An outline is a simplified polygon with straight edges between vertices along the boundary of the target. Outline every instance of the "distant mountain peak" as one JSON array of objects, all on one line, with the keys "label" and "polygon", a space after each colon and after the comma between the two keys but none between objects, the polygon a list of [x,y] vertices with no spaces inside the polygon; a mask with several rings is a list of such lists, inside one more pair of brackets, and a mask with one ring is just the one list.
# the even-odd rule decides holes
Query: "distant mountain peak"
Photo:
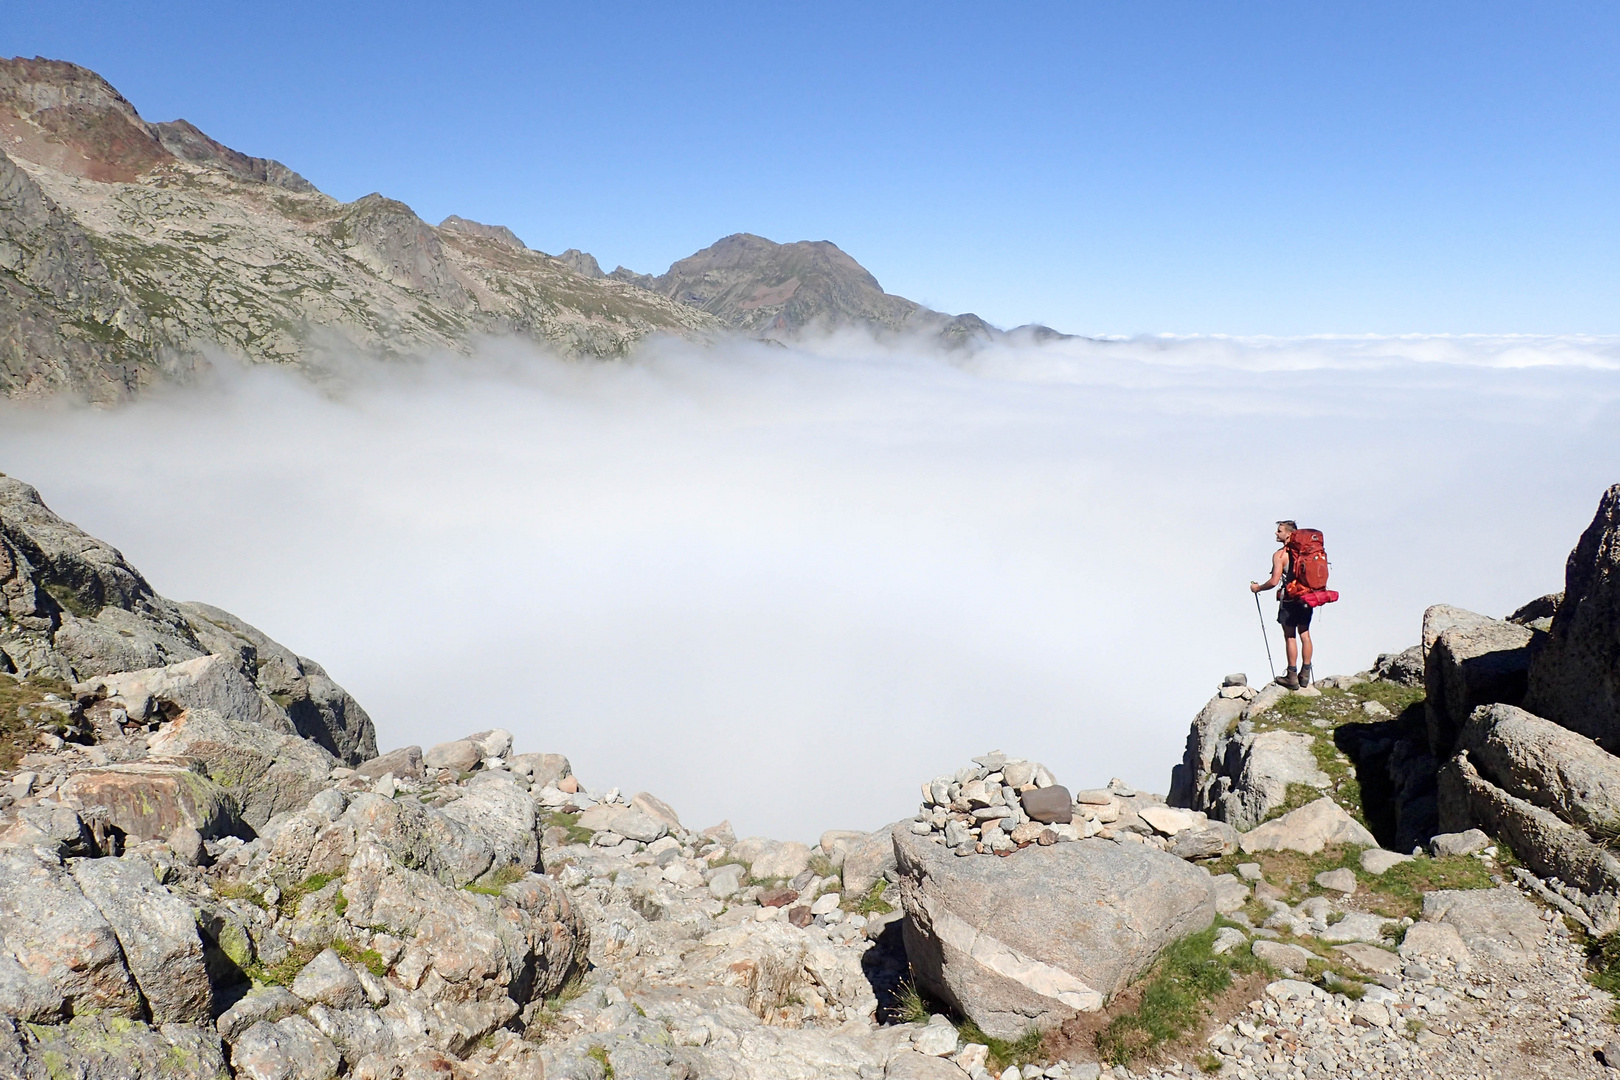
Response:
[{"label": "distant mountain peak", "polygon": [[132,182],[147,171],[176,159],[220,170],[242,180],[268,184],[299,192],[316,191],[309,181],[276,160],[248,156],[218,143],[185,119],[155,124],[145,121],[130,102],[97,73],[71,63],[37,57],[0,59],[0,151],[83,178],[104,182]]},{"label": "distant mountain peak", "polygon": [[457,215],[451,215],[439,223],[438,228],[451,230],[499,241],[520,251],[528,250],[522,240],[509,228],[503,225],[489,225],[463,218]]},{"label": "distant mountain peak", "polygon": [[601,278],[605,276],[594,256],[577,248],[569,248],[556,258],[575,272],[587,278]]},{"label": "distant mountain peak", "polygon": [[177,158],[194,164],[214,167],[243,180],[269,184],[289,190],[306,193],[317,191],[313,184],[280,162],[272,159],[252,157],[223,145],[205,134],[188,121],[180,119],[154,124],[161,145]]},{"label": "distant mountain peak", "polygon": [[885,332],[915,332],[935,335],[951,346],[997,337],[1001,332],[973,314],[952,316],[884,291],[874,275],[834,243],[824,240],[781,243],[744,231],[729,235],[673,265],[657,278],[618,267],[610,277],[646,288],[708,313],[741,330],[767,336],[791,336],[806,330],[858,326]]},{"label": "distant mountain peak", "polygon": [[160,142],[157,130],[141,118],[133,106],[98,74],[70,62],[33,58],[0,59],[0,147],[11,156],[39,162],[70,175],[105,182],[131,182],[142,172],[173,158]]}]

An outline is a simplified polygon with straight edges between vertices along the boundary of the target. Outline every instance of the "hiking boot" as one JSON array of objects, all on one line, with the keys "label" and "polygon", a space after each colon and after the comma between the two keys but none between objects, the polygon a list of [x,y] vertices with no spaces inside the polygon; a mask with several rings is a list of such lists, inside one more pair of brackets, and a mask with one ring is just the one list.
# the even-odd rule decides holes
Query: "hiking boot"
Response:
[{"label": "hiking boot", "polygon": [[1300,688],[1300,682],[1297,674],[1295,668],[1289,667],[1282,676],[1276,680],[1278,684],[1290,690],[1296,690]]},{"label": "hiking boot", "polygon": [[1311,664],[1306,663],[1301,666],[1298,677],[1299,686],[1303,688],[1312,686],[1312,671]]}]

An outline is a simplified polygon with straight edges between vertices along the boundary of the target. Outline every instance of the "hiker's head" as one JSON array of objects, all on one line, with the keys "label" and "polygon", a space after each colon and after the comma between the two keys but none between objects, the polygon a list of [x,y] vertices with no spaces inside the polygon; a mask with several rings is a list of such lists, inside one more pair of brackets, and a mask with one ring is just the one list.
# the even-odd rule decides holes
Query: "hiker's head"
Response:
[{"label": "hiker's head", "polygon": [[1280,542],[1286,542],[1289,538],[1297,529],[1296,521],[1291,520],[1281,520],[1276,523],[1276,539]]}]

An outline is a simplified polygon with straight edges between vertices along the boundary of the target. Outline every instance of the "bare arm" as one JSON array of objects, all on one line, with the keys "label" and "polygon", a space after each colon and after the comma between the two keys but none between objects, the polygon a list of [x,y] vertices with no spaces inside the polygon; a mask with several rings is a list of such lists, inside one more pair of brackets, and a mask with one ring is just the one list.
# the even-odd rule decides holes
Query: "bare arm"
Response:
[{"label": "bare arm", "polygon": [[1286,563],[1286,549],[1279,548],[1273,555],[1271,574],[1267,581],[1260,583],[1251,582],[1251,592],[1257,593],[1264,590],[1276,587],[1281,581]]}]

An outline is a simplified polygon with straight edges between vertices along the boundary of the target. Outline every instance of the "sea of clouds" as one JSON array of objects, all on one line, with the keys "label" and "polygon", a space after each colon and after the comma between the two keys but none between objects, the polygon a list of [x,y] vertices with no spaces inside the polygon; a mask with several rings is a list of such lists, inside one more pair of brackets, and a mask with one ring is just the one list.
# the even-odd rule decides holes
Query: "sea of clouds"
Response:
[{"label": "sea of clouds", "polygon": [[[826,827],[872,828],[915,811],[919,783],[993,747],[1046,762],[1071,788],[1122,779],[1163,792],[1193,715],[1228,671],[1268,679],[1260,618],[1245,583],[1268,572],[1273,521],[1288,516],[1325,532],[1340,602],[1317,615],[1317,673],[1353,672],[1417,640],[1423,607],[1442,601],[1497,615],[1562,585],[1562,563],[1607,485],[1620,481],[1620,341],[1518,337],[1164,338],[1009,345],[956,355],[844,335],[798,346],[653,344],[625,363],[566,363],[512,342],[489,342],[476,357],[381,365],[353,362],[320,383],[281,369],[221,366],[201,386],[162,389],[120,409],[0,406],[0,469],[38,486],[55,511],[120,548],[162,594],[221,605],[322,664],[371,711],[384,749],[500,725],[516,733],[519,750],[563,751],[590,787],[654,791],[698,828],[728,816],[739,831],[812,841]],[[1263,618],[1281,658],[1270,597]]]}]

